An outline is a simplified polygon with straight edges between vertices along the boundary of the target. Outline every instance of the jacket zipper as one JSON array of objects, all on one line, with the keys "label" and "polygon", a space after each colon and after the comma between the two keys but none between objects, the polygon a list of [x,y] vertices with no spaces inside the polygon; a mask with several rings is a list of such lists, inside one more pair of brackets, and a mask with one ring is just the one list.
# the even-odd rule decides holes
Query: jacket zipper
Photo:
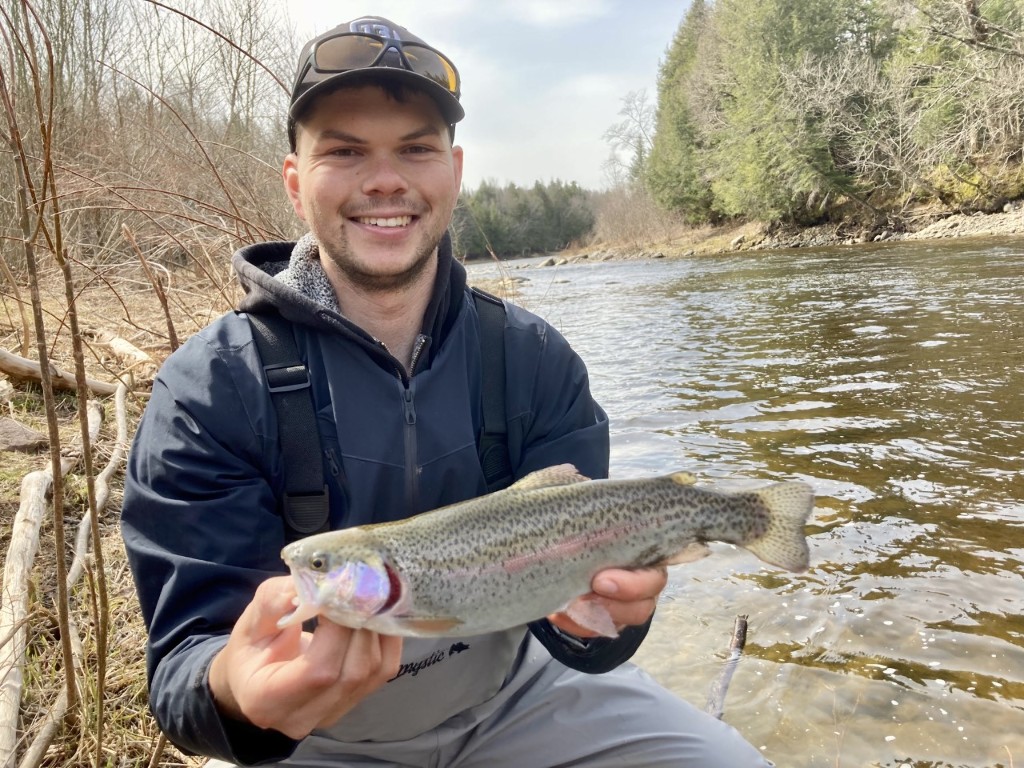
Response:
[{"label": "jacket zipper", "polygon": [[399,375],[404,386],[403,401],[405,432],[405,441],[406,490],[407,504],[411,515],[419,512],[419,485],[418,450],[416,430],[417,415],[415,408],[413,375],[419,360],[428,342],[428,337],[420,333],[416,339],[411,358],[407,375]]},{"label": "jacket zipper", "polygon": [[409,376],[413,375],[416,369],[420,357],[427,344],[428,338],[425,334],[421,334],[417,336],[410,361]]},{"label": "jacket zipper", "polygon": [[383,342],[377,341],[380,347],[390,355],[395,364],[395,369],[402,392],[404,425],[405,463],[405,491],[407,508],[410,514],[419,512],[419,477],[416,427],[417,417],[415,407],[413,374],[421,356],[429,341],[429,337],[420,333],[416,338],[407,373],[394,357]]},{"label": "jacket zipper", "polygon": [[418,513],[418,477],[417,452],[416,425],[417,418],[414,400],[414,382],[410,379],[403,385],[403,401],[405,432],[406,497],[410,514]]}]

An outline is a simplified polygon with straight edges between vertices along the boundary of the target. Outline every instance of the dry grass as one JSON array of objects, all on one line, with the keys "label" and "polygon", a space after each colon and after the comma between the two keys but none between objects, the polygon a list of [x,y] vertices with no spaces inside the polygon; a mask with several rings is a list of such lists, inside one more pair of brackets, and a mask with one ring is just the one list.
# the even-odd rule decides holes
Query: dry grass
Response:
[{"label": "dry grass", "polygon": [[[189,766],[203,763],[160,744],[160,734],[148,710],[144,657],[145,633],[118,526],[122,475],[120,470],[113,479],[110,499],[100,521],[108,604],[108,646],[103,694],[97,688],[97,609],[96,576],[90,569],[71,592],[71,618],[81,641],[83,669],[79,673],[82,702],[74,718],[64,722],[41,765],[65,768],[81,766]],[[44,726],[49,710],[64,688],[65,674],[55,602],[55,543],[52,518],[45,520],[32,576],[28,624],[28,652],[22,694],[19,753],[24,751]],[[84,289],[76,303],[82,331],[111,330],[162,361],[169,353],[167,323],[157,300],[134,267],[125,267]],[[187,287],[170,289],[172,318],[179,338],[184,339],[227,308],[221,291],[194,281]],[[34,454],[4,452],[0,464],[0,541],[6,554],[13,518],[18,508],[21,481],[26,474],[49,466],[49,452]],[[54,365],[73,370],[69,337],[58,298],[56,274],[44,276],[49,351]],[[14,395],[2,404],[3,414],[45,434],[46,422],[41,391],[37,383],[14,381]],[[66,478],[64,503],[65,550],[69,563],[79,522],[88,508],[86,482],[79,465]],[[0,341],[7,350],[19,350],[23,334],[13,293],[0,296]],[[85,356],[89,377],[109,381],[126,373],[122,365],[103,345],[91,343]],[[57,406],[62,446],[72,444],[79,433],[75,395],[58,394]],[[107,464],[116,438],[112,401],[103,405],[108,415],[93,451],[95,472]],[[149,381],[139,380],[128,400],[129,437],[143,411]],[[101,738],[97,722],[101,694],[104,723]]]}]

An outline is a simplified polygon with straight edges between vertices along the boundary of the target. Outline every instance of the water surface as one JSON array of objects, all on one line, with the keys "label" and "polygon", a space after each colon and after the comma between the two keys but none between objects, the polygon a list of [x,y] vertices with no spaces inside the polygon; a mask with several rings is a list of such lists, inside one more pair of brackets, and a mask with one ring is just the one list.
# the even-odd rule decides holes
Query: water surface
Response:
[{"label": "water surface", "polygon": [[[725,700],[725,718],[782,768],[788,766],[910,766],[914,768],[1024,766],[1024,281],[1024,242],[962,242],[752,253],[680,260],[583,263],[549,269],[520,261],[504,271],[520,279],[519,300],[560,329],[589,364],[594,392],[612,419],[612,476],[637,477],[683,469],[722,487],[746,487],[784,478],[806,479],[819,495],[810,533],[813,569],[797,577],[765,567],[749,553],[719,544],[713,557],[671,570],[670,584],[638,661],[666,685],[701,708],[722,664],[736,615],[749,615],[748,645]],[[493,273],[493,267],[473,266],[472,277]]]}]

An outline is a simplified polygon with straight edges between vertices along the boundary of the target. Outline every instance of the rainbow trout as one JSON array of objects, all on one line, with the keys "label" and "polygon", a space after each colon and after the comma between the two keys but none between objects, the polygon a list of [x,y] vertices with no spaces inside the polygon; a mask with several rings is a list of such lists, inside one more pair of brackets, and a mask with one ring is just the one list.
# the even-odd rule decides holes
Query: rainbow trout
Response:
[{"label": "rainbow trout", "polygon": [[314,535],[285,546],[282,553],[297,586],[296,610],[281,620],[281,627],[320,615],[339,624],[401,636],[468,636],[511,628],[565,610],[575,621],[601,634],[614,637],[615,628],[601,602],[577,599],[591,591],[591,580],[598,571],[611,567],[633,568],[687,562],[708,553],[706,542],[717,541],[740,545],[768,563],[795,572],[806,570],[810,558],[803,528],[814,506],[813,492],[805,482],[781,482],[752,491],[726,492],[696,486],[694,476],[682,472],[655,478],[627,480],[588,480],[569,464],[537,471],[504,490],[432,511],[398,522],[362,526]]}]

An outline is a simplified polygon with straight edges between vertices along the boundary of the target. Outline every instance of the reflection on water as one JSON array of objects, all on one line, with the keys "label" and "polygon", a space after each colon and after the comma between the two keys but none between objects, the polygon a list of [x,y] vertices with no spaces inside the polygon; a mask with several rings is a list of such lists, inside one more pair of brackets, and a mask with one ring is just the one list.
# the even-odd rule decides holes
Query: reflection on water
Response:
[{"label": "reflection on water", "polygon": [[745,552],[718,546],[714,557],[672,570],[670,585],[648,640],[636,658],[660,680],[700,707],[724,657],[735,615],[749,614],[748,645],[725,702],[725,717],[780,766],[969,766],[1024,766],[1024,311],[1024,244],[992,243],[894,244],[882,247],[746,254],[676,261],[609,263],[517,271],[522,302],[557,325],[587,360],[595,392],[612,419],[612,474],[623,478],[686,469],[706,481],[736,487],[785,478],[805,478],[820,496],[810,532],[813,568],[799,577],[771,571]]}]

